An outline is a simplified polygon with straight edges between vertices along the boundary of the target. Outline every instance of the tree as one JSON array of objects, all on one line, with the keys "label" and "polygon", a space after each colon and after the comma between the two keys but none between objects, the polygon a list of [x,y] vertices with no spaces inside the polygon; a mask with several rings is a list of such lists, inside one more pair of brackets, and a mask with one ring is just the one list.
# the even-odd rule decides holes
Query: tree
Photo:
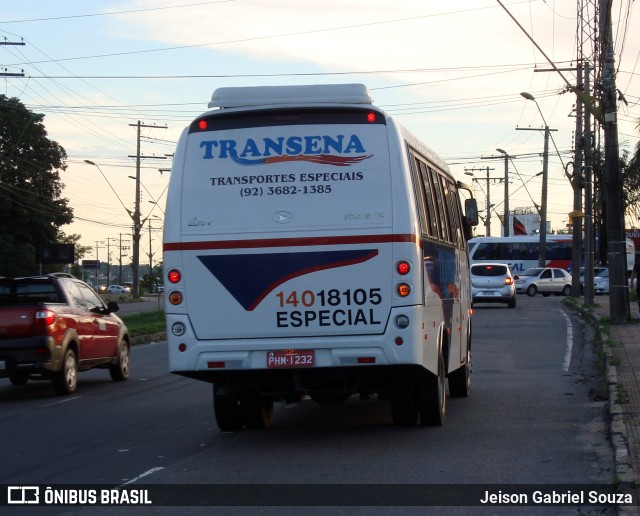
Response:
[{"label": "tree", "polygon": [[36,256],[37,245],[43,243],[60,243],[60,227],[73,221],[73,214],[67,199],[61,197],[63,186],[58,172],[66,170],[66,152],[57,142],[50,140],[42,122],[44,115],[30,111],[17,99],[0,95],[0,275],[11,276],[37,273]]}]

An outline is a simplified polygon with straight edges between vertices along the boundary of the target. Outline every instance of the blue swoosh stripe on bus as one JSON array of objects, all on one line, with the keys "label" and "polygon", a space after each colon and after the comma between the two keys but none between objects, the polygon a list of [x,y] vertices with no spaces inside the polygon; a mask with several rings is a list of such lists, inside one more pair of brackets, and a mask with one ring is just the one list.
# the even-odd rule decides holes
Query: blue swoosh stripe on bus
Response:
[{"label": "blue swoosh stripe on bus", "polygon": [[374,249],[358,250],[254,254],[215,255],[211,256],[197,256],[203,264],[242,306],[248,311],[254,310],[265,297],[277,287],[290,279],[321,270],[342,267],[364,262],[373,258],[378,255],[378,251]]}]

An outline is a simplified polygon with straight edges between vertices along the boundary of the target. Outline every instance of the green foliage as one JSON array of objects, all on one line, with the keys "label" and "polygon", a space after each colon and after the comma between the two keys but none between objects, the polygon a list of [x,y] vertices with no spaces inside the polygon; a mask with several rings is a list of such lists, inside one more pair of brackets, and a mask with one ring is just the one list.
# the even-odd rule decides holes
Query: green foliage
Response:
[{"label": "green foliage", "polygon": [[129,331],[130,336],[134,337],[164,332],[166,330],[165,323],[165,316],[163,311],[158,311],[142,312],[120,316]]},{"label": "green foliage", "polygon": [[42,122],[43,115],[31,112],[17,99],[0,95],[0,275],[10,276],[37,273],[36,250],[39,243],[62,243],[59,228],[72,222],[73,216],[67,200],[61,197],[63,186],[58,172],[66,169],[66,152],[59,144],[48,139],[46,130]]}]

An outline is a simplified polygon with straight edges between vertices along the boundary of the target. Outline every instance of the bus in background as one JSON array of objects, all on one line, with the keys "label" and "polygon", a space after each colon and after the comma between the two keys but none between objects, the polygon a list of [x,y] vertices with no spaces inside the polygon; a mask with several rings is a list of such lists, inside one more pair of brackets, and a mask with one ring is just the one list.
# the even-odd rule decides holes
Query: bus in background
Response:
[{"label": "bus in background", "polygon": [[[539,251],[539,235],[522,236],[496,237],[476,237],[469,240],[470,263],[483,262],[493,262],[507,264],[515,275],[528,269],[538,267]],[[546,257],[545,266],[570,270],[572,263],[572,236],[565,234],[546,236]],[[633,268],[635,257],[635,246],[632,239],[626,238],[627,271],[629,275]]]},{"label": "bus in background", "polygon": [[[169,367],[172,373],[212,383],[215,420],[222,431],[269,427],[275,401],[300,401],[309,397],[320,405],[338,405],[357,393],[364,399],[376,394],[390,400],[392,421],[398,425],[442,425],[445,416],[447,380],[450,396],[469,396],[471,364],[471,300],[467,240],[477,222],[477,208],[469,187],[455,181],[442,159],[372,103],[367,88],[361,84],[325,85],[222,88],[215,90],[208,111],[197,118],[184,130],[177,145],[168,192],[163,242]],[[463,213],[459,188],[467,190]]]},{"label": "bus in background", "polygon": [[[507,264],[515,275],[538,266],[539,252],[539,235],[531,236],[485,237],[472,238],[469,242],[470,263],[483,262],[491,262]],[[546,266],[567,269],[572,265],[572,240],[571,235],[546,235]]]}]

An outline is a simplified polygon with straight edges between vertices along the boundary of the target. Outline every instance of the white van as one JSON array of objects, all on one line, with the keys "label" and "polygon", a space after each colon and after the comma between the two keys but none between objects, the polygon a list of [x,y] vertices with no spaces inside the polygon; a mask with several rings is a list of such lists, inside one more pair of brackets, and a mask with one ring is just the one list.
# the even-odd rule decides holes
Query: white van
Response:
[{"label": "white van", "polygon": [[472,224],[477,224],[476,200],[467,198],[468,217],[462,213],[457,184],[443,161],[376,106],[362,84],[221,88],[215,91],[208,110],[183,131],[175,153],[168,194],[164,232],[165,295],[170,372],[213,383],[215,418],[222,431],[270,425],[274,400],[299,401],[307,396],[323,405],[339,404],[355,394],[389,396],[395,424],[442,424],[445,415],[447,375],[451,395],[468,396],[470,386],[471,336],[469,270],[466,242]]}]

